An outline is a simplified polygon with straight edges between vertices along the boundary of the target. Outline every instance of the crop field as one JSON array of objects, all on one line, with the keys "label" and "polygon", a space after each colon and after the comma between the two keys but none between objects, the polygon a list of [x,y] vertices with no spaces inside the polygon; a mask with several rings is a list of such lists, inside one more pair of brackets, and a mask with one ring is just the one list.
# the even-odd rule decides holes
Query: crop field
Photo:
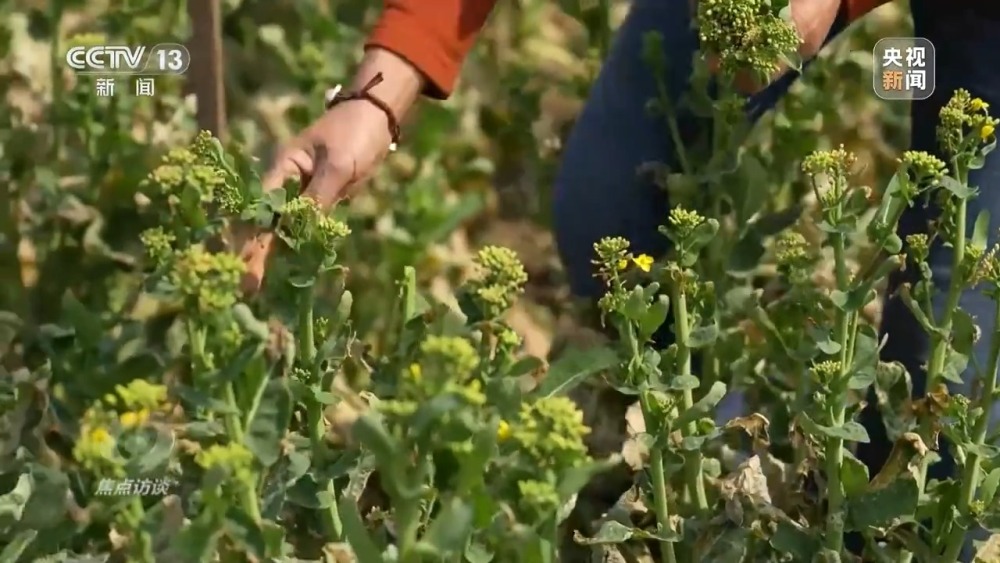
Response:
[{"label": "crop field", "polygon": [[[674,249],[663,257],[637,253],[622,237],[593,241],[595,270],[608,289],[598,303],[572,298],[553,240],[550,203],[563,145],[629,5],[622,1],[524,0],[500,2],[464,69],[458,91],[446,101],[423,100],[404,125],[405,141],[364,187],[329,212],[287,186],[264,191],[261,178],[277,148],[323,113],[324,91],[349,81],[381,3],[370,0],[229,0],[221,1],[225,134],[208,133],[195,104],[200,85],[190,76],[157,77],[155,96],[97,96],[94,77],[66,67],[66,50],[74,46],[187,43],[194,29],[185,0],[0,0],[0,474],[0,563],[94,561],[153,563],[304,561],[378,563],[795,562],[956,562],[970,530],[977,530],[978,561],[1000,561],[1000,454],[985,414],[996,397],[1000,339],[956,305],[963,290],[975,287],[1000,304],[1000,259],[986,237],[998,224],[970,211],[969,172],[993,157],[996,121],[984,102],[958,90],[939,118],[940,157],[908,150],[910,106],[874,96],[872,49],[878,38],[911,34],[906,4],[892,3],[874,11],[826,47],[775,111],[748,125],[731,85],[743,59],[722,14],[748,6],[753,28],[780,37],[778,1],[707,0],[716,23],[703,27],[696,77],[707,77],[707,54],[719,54],[720,91],[711,98],[697,79],[683,102],[697,105],[721,139],[681,147],[683,167],[644,166],[671,196],[661,224]],[[890,273],[905,267],[918,280],[893,290],[932,342],[925,396],[911,398],[915,378],[899,363],[879,360],[881,307]],[[278,241],[260,293],[240,291],[246,267],[234,247],[245,232],[272,228]],[[876,473],[859,460],[856,448],[872,439],[858,417],[866,402],[879,409],[892,451]],[[927,234],[896,235],[902,211],[932,198],[945,212]],[[927,262],[930,244],[943,241],[953,249],[953,280],[937,288]],[[744,416],[718,421],[717,410],[737,393],[747,401]],[[957,461],[952,478],[930,477],[928,468],[946,451]],[[980,378],[967,397],[946,390],[968,367]],[[669,128],[674,99],[649,101]],[[981,339],[994,344],[986,365],[970,352]],[[649,73],[662,74],[668,61],[649,56]],[[946,311],[931,310],[935,293],[948,298]],[[659,344],[661,326],[672,330],[673,344]]]}]

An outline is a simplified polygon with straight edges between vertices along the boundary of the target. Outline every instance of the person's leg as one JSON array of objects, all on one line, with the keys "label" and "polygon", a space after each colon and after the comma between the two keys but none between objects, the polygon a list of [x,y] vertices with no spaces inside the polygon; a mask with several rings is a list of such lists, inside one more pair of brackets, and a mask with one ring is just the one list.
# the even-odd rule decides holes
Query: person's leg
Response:
[{"label": "person's leg", "polygon": [[[645,106],[657,94],[653,78],[641,55],[644,35],[652,30],[661,33],[669,68],[668,83],[669,95],[677,101],[688,86],[697,38],[690,25],[689,0],[635,0],[567,143],[556,184],[554,198],[555,233],[560,256],[575,297],[596,301],[605,289],[595,276],[593,244],[605,236],[623,236],[632,242],[634,252],[659,256],[668,250],[668,240],[657,231],[670,209],[665,193],[646,178],[638,177],[638,167],[647,162],[675,163],[675,151],[663,119],[649,115]],[[612,389],[582,386],[572,393],[593,432],[588,444],[592,455],[601,456],[620,451],[625,438],[625,412],[631,400]],[[613,504],[632,482],[628,470],[591,482],[581,495],[566,528],[586,530],[592,520]],[[754,119],[773,107],[798,76],[789,73],[749,100],[747,113]],[[691,115],[678,115],[682,134],[689,138],[703,128]],[[738,401],[720,412],[722,421],[742,413],[742,403]],[[569,536],[562,559],[572,561],[587,555],[573,553],[574,544]],[[839,18],[829,36],[844,28],[843,18]]]},{"label": "person's leg", "polygon": [[[939,111],[956,89],[964,88],[996,108],[1000,107],[1000,76],[988,59],[1000,49],[1000,10],[987,6],[985,14],[981,8],[956,8],[955,3],[944,3],[933,0],[911,0],[916,36],[928,38],[936,47],[936,88],[932,98],[912,103],[912,149],[930,152],[941,156],[936,137]],[[924,366],[929,357],[929,340],[901,300],[890,295],[907,280],[908,271],[893,276],[884,309],[882,331],[889,337],[883,352],[884,361],[900,361],[913,376],[914,396],[922,396],[926,378]],[[981,210],[988,210],[992,217],[991,235],[996,233],[1000,210],[1000,152],[987,157],[984,168],[970,172],[970,184],[980,188],[980,195],[969,205],[969,231],[971,235],[974,220]],[[885,461],[891,448],[873,399],[869,397],[869,407],[862,415],[862,422],[867,428],[873,441],[858,448],[858,455],[874,475]],[[981,366],[986,364],[986,355],[994,324],[991,302],[981,292],[971,291],[962,296],[961,308],[976,318],[983,335],[975,351]],[[939,311],[944,308],[947,288],[952,275],[950,250],[939,244],[932,249],[930,260],[936,287],[944,289],[936,293],[934,305]],[[900,236],[927,231],[929,221],[937,216],[938,210],[916,206],[907,212],[900,225]],[[946,444],[941,443],[943,461],[929,468],[930,478],[944,478],[954,470],[954,462]],[[965,386],[952,386],[952,392],[967,394],[974,375],[971,369],[967,371]],[[1000,414],[1000,409],[994,407],[992,416],[996,419]]]}]

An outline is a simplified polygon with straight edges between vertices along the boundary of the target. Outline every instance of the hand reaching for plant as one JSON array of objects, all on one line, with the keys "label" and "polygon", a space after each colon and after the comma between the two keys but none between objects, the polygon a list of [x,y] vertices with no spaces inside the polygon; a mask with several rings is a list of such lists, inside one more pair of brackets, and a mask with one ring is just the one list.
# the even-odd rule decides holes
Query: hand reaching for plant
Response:
[{"label": "hand reaching for plant", "polygon": [[[283,187],[289,181],[299,181],[303,194],[316,200],[324,210],[349,195],[352,189],[371,176],[387,154],[393,141],[386,109],[397,119],[401,118],[415,101],[424,84],[421,74],[405,61],[388,51],[373,49],[367,52],[356,77],[355,86],[365,85],[379,73],[383,79],[368,92],[387,107],[383,108],[369,100],[348,100],[336,105],[282,148],[263,179],[263,188],[268,191]],[[237,237],[240,254],[247,266],[243,286],[244,292],[253,293],[260,288],[275,235],[269,231],[254,231]]]},{"label": "hand reaching for plant", "polygon": [[[743,67],[736,74],[735,84],[738,90],[745,94],[755,93],[790,70],[788,63],[775,63],[787,53],[795,51],[802,60],[808,60],[816,56],[823,46],[841,8],[845,9],[848,20],[852,22],[888,0],[789,0],[790,17],[798,36],[797,47],[793,47],[796,40],[787,26],[747,25],[752,21],[762,21],[753,17],[753,11],[773,9],[762,2],[748,2],[736,5],[718,0],[696,0],[699,17],[703,27],[700,31],[702,43],[714,43],[717,48],[709,56],[709,65],[716,71],[728,63]],[[750,60],[751,56],[767,62],[766,68],[760,67]]]}]

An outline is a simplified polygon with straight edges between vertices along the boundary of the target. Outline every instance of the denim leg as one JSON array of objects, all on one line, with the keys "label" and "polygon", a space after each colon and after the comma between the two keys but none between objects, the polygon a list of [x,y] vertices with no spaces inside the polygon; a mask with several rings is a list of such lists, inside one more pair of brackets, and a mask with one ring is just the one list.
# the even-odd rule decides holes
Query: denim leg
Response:
[{"label": "denim leg", "polygon": [[[988,102],[993,108],[1000,107],[1000,76],[990,62],[1000,48],[1000,14],[982,13],[976,8],[962,7],[933,0],[911,0],[916,36],[928,38],[936,47],[937,84],[934,95],[928,100],[912,102],[912,149],[930,152],[942,157],[935,137],[939,111],[957,88],[964,88]],[[900,361],[913,376],[914,396],[922,396],[926,379],[925,365],[929,358],[929,340],[900,299],[890,296],[901,283],[909,281],[910,271],[893,276],[884,309],[882,330],[888,337],[883,353],[885,361]],[[970,173],[970,185],[980,187],[980,195],[969,204],[969,231],[970,237],[975,217],[983,210],[989,211],[992,217],[991,244],[997,241],[995,235],[1000,217],[1000,154],[994,153],[987,157],[985,168]],[[993,308],[988,298],[978,291],[968,291],[962,296],[960,307],[974,317],[983,334],[975,350],[979,364],[985,366],[990,338],[994,327]],[[859,448],[858,454],[874,474],[886,460],[891,447],[876,409],[871,407],[861,417],[873,441]],[[933,248],[929,259],[936,287],[943,289],[936,294],[933,303],[939,314],[945,306],[947,288],[951,278],[951,250],[939,244]],[[928,223],[940,213],[938,209],[915,206],[904,217],[900,225],[900,236],[927,231]],[[930,478],[946,478],[952,474],[956,464],[943,441],[941,454],[944,459],[929,469]],[[968,394],[974,374],[971,368],[965,374],[966,385],[951,385],[951,392]],[[994,421],[1000,416],[1000,409],[995,406],[990,414]],[[972,553],[966,553],[961,560],[970,562]],[[869,404],[874,405],[874,397],[869,396]]]},{"label": "denim leg", "polygon": [[[658,226],[664,223],[669,208],[665,192],[637,174],[638,166],[648,162],[663,162],[672,166],[676,164],[675,150],[663,118],[648,116],[645,103],[656,96],[654,81],[641,56],[644,33],[660,31],[669,67],[668,88],[672,100],[678,100],[688,87],[697,40],[691,26],[688,0],[635,0],[568,141],[556,182],[554,198],[554,225],[559,254],[568,275],[572,293],[579,298],[598,299],[604,290],[602,282],[594,276],[594,243],[606,236],[621,236],[631,241],[634,252],[660,256],[669,249],[669,240],[658,232]],[[789,73],[749,99],[746,112],[753,120],[773,108],[797,77],[797,73]],[[742,397],[732,393],[720,407],[717,415],[722,422],[744,413]],[[682,137],[691,141],[705,125],[691,114],[677,115]],[[842,18],[838,18],[828,40],[844,27]]]}]

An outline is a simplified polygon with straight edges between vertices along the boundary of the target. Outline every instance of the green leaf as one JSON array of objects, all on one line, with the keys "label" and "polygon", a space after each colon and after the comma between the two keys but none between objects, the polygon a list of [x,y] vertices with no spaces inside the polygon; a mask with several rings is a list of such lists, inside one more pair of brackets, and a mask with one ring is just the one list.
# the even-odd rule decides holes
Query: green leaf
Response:
[{"label": "green leaf", "polygon": [[726,384],[717,380],[703,397],[696,402],[692,407],[680,413],[678,417],[671,422],[672,427],[679,428],[687,424],[708,416],[713,412],[717,404],[725,397],[727,390]]},{"label": "green leaf", "polygon": [[612,545],[624,543],[630,540],[652,540],[666,542],[677,542],[682,539],[679,533],[671,531],[664,531],[660,530],[654,533],[641,529],[628,526],[613,520],[604,522],[594,536],[588,538],[584,537],[577,538],[576,542],[582,545]]},{"label": "green leaf", "polygon": [[768,179],[768,171],[757,157],[748,154],[743,156],[740,169],[739,181],[733,181],[723,184],[733,187],[727,191],[732,200],[736,213],[736,224],[744,225],[743,230],[753,227],[752,219],[766,206],[770,196]]},{"label": "green leaf", "polygon": [[864,531],[870,528],[885,528],[891,526],[896,520],[907,517],[912,517],[917,510],[919,497],[919,488],[914,478],[908,474],[903,474],[884,487],[873,491],[869,491],[848,500],[847,507],[849,525],[853,530]]},{"label": "green leaf", "polygon": [[968,366],[969,360],[968,355],[960,353],[953,348],[949,346],[946,351],[946,356],[945,365],[940,375],[944,379],[950,382],[958,384],[963,384],[964,380],[962,376]]},{"label": "green leaf", "polygon": [[690,375],[681,375],[671,379],[667,387],[671,390],[677,391],[692,390],[699,388],[701,382],[696,376]]},{"label": "green leaf", "polygon": [[464,406],[458,397],[451,393],[442,394],[420,404],[409,421],[409,429],[419,442],[440,427],[440,422],[448,413],[456,412]]},{"label": "green leaf", "polygon": [[0,530],[17,522],[21,519],[25,507],[32,493],[33,482],[30,474],[25,473],[20,475],[13,489],[6,493],[0,496]]},{"label": "green leaf", "polygon": [[560,499],[567,500],[586,486],[594,476],[613,468],[622,463],[620,456],[613,455],[605,459],[592,461],[579,466],[575,466],[564,473],[558,483],[557,489]]},{"label": "green leaf", "polygon": [[761,259],[766,251],[761,234],[755,229],[750,229],[737,242],[731,249],[726,264],[727,272],[735,277],[746,277],[752,275],[758,268]]},{"label": "green leaf", "polygon": [[983,480],[979,490],[979,499],[988,506],[992,504],[996,496],[997,491],[1000,484],[1000,468],[996,468],[987,473]]},{"label": "green leaf", "polygon": [[801,413],[798,418],[804,430],[815,436],[824,436],[832,438],[838,438],[846,441],[853,442],[868,443],[870,439],[864,427],[860,424],[854,421],[848,421],[843,426],[833,427],[821,425],[812,420],[808,415]]},{"label": "green leaf", "polygon": [[265,203],[269,206],[271,211],[280,212],[285,205],[288,193],[284,187],[269,190],[265,195]]},{"label": "green leaf", "polygon": [[719,327],[715,324],[711,324],[697,327],[690,333],[687,344],[691,348],[696,349],[703,348],[715,342],[719,335]]},{"label": "green leaf", "polygon": [[708,218],[696,227],[691,233],[688,243],[693,254],[696,253],[709,244],[717,235],[720,225],[716,219],[712,218]]},{"label": "green leaf", "polygon": [[[129,434],[134,437],[144,430],[141,437],[131,444],[126,440],[121,440],[117,446],[122,456],[127,460],[126,471],[131,475],[142,475],[161,474],[165,471],[175,447],[175,437],[173,432],[159,428],[149,428],[147,429],[137,429]],[[129,444],[134,446],[128,449]]]},{"label": "green leaf", "polygon": [[248,426],[247,432],[244,438],[244,443],[251,451],[262,465],[268,467],[272,465],[280,458],[282,451],[282,441],[290,423],[292,407],[292,396],[286,380],[282,379],[273,379],[267,384],[260,402]]},{"label": "green leaf", "polygon": [[16,534],[3,549],[0,553],[0,562],[5,563],[15,563],[20,560],[24,552],[32,543],[38,534],[37,530],[25,530]]},{"label": "green leaf", "polygon": [[615,521],[611,520],[603,523],[598,531],[594,536],[587,538],[578,538],[576,542],[585,545],[597,545],[618,544],[623,543],[633,538],[635,529]]},{"label": "green leaf", "polygon": [[207,563],[215,560],[217,554],[216,547],[218,541],[222,538],[224,522],[209,512],[204,512],[182,529],[171,546],[171,550],[175,551],[180,560],[202,563]]},{"label": "green leaf", "polygon": [[481,543],[474,541],[470,541],[464,552],[464,558],[467,563],[491,563],[495,557],[494,553]]},{"label": "green leaf", "polygon": [[698,561],[702,561],[714,563],[742,563],[747,560],[748,552],[748,541],[750,534],[749,528],[729,527],[723,531],[712,535],[709,548],[696,556]]},{"label": "green leaf", "polygon": [[65,500],[69,490],[70,483],[69,478],[66,474],[54,469],[35,465],[30,469],[31,485],[31,495],[24,507],[20,520],[20,526],[24,528],[42,530],[51,527],[53,523],[60,522],[65,515]]},{"label": "green leaf", "polygon": [[545,366],[545,362],[540,358],[532,356],[528,356],[517,361],[506,371],[505,376],[515,378],[539,372],[543,370]]},{"label": "green leaf", "polygon": [[903,242],[897,233],[892,233],[883,241],[882,246],[883,250],[888,253],[894,255],[899,254],[902,250],[903,246]]},{"label": "green leaf", "polygon": [[228,539],[232,541],[233,545],[242,551],[251,559],[264,559],[267,555],[266,542],[263,531],[260,526],[251,516],[240,510],[230,509],[227,513],[224,527],[224,531]]},{"label": "green leaf", "polygon": [[953,194],[957,199],[967,199],[973,196],[976,192],[976,190],[968,186],[962,184],[957,180],[950,176],[944,176],[940,181],[940,185]]},{"label": "green leaf", "polygon": [[980,211],[975,222],[971,241],[973,245],[983,248],[987,248],[990,223],[990,215],[989,211],[984,209]]},{"label": "green leaf", "polygon": [[638,319],[639,339],[643,342],[648,341],[665,322],[669,312],[669,297],[666,295],[659,295]]},{"label": "green leaf", "polygon": [[259,342],[266,342],[270,337],[270,328],[266,322],[258,320],[248,306],[244,303],[238,303],[231,309],[233,317],[240,329],[251,336]]},{"label": "green leaf", "polygon": [[473,509],[458,498],[453,498],[445,504],[436,518],[432,521],[423,537],[423,541],[431,544],[443,555],[462,552],[472,531],[473,523]]},{"label": "green leaf", "polygon": [[807,531],[790,522],[782,520],[778,522],[776,530],[770,539],[770,545],[779,552],[792,555],[792,561],[812,561],[821,548],[821,542]]},{"label": "green leaf", "polygon": [[95,345],[104,333],[102,320],[100,316],[92,312],[71,293],[67,292],[63,297],[61,306],[62,310],[62,318],[72,326],[79,341],[88,345]]},{"label": "green leaf", "polygon": [[345,535],[358,560],[367,563],[383,563],[384,559],[377,545],[368,533],[363,520],[358,510],[357,503],[351,498],[345,497],[340,500],[339,507]]},{"label": "green leaf", "polygon": [[618,312],[627,319],[633,321],[639,321],[645,314],[648,308],[649,304],[644,286],[634,286],[618,310]]},{"label": "green leaf", "polygon": [[371,413],[367,413],[356,420],[352,427],[352,433],[357,442],[369,449],[376,458],[376,465],[383,470],[382,483],[390,494],[398,494],[404,489],[401,471],[399,447],[377,417]]},{"label": "green leaf", "polygon": [[912,295],[911,289],[908,284],[903,284],[898,291],[898,296],[902,299],[904,303],[924,330],[931,334],[937,333],[941,332],[939,328],[935,326],[921,306]]},{"label": "green leaf", "polygon": [[953,313],[953,336],[952,345],[955,351],[966,357],[971,355],[976,336],[977,329],[973,318],[964,309],[958,308]]},{"label": "green leaf", "polygon": [[618,355],[612,348],[602,346],[582,350],[577,348],[569,348],[555,361],[551,364],[541,383],[533,393],[538,399],[566,393],[591,375],[613,368],[619,363]]},{"label": "green leaf", "polygon": [[868,470],[866,466],[852,454],[848,451],[844,451],[844,456],[843,463],[840,470],[841,474],[841,481],[844,487],[845,495],[849,498],[856,496],[864,492],[868,487],[870,479]]},{"label": "green leaf", "polygon": [[336,498],[331,498],[326,489],[325,483],[320,483],[315,475],[311,474],[306,474],[300,478],[290,487],[286,491],[286,498],[287,502],[301,507],[315,509],[322,509],[331,505],[336,502]]},{"label": "green leaf", "polygon": [[782,210],[767,215],[761,216],[758,220],[754,222],[754,230],[759,236],[764,237],[772,236],[785,230],[795,224],[801,216],[803,211],[803,206],[800,204],[796,204]]}]

